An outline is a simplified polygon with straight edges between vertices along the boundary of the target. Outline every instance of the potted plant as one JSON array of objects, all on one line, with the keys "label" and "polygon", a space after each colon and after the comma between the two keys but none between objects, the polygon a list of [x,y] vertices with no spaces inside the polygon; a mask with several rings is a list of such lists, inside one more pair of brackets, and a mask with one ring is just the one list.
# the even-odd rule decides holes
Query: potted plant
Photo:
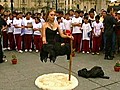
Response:
[{"label": "potted plant", "polygon": [[120,71],[120,61],[117,61],[114,67],[114,69],[117,73],[118,72]]},{"label": "potted plant", "polygon": [[12,55],[12,61],[11,59],[12,64],[17,64],[17,58],[15,54]]}]

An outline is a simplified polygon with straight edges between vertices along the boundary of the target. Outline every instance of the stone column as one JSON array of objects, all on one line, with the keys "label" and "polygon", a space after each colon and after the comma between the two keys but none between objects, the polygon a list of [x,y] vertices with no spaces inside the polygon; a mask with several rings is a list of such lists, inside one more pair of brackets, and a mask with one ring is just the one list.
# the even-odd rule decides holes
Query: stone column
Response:
[{"label": "stone column", "polygon": [[108,6],[106,2],[108,0],[102,0],[101,3],[101,9],[105,9],[106,10]]},{"label": "stone column", "polygon": [[72,9],[72,0],[70,0],[70,9]]},{"label": "stone column", "polygon": [[65,5],[67,12],[68,10],[68,0],[66,0],[66,7]]}]

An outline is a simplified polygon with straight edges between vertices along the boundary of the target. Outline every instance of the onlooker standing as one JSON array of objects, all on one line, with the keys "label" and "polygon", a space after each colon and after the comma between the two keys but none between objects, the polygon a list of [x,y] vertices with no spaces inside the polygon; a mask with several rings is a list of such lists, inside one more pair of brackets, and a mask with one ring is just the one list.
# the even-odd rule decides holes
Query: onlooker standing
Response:
[{"label": "onlooker standing", "polygon": [[32,17],[31,19],[31,14],[32,13],[28,12],[27,11],[26,16],[23,20],[22,26],[23,25],[25,29],[23,30],[25,31],[24,34],[24,41],[25,51],[26,53],[29,49],[29,52],[32,52],[32,41],[33,37],[32,39],[33,32],[33,28],[32,30],[33,26],[33,22],[34,24]]},{"label": "onlooker standing", "polygon": [[68,12],[70,16],[70,18],[71,20],[74,16],[74,10],[72,9],[71,8]]},{"label": "onlooker standing", "polygon": [[22,49],[22,44],[21,46],[22,42],[21,29],[23,28],[22,25],[22,19],[19,18],[19,13],[16,13],[17,17],[16,15],[16,19],[13,20],[14,29],[14,33],[13,34],[15,35],[15,39],[16,47],[18,51],[18,52],[22,53],[23,52]]},{"label": "onlooker standing", "polygon": [[9,16],[9,19],[7,21],[8,28],[8,32],[6,33],[8,33],[8,37],[9,45],[8,50],[14,50],[15,48],[15,44],[13,32],[14,30],[13,21],[13,17],[11,13]]},{"label": "onlooker standing", "polygon": [[6,20],[7,22],[6,17],[4,14],[2,18],[3,20],[3,28],[0,30],[2,30],[3,40],[3,50],[7,50],[8,46],[8,38],[7,29],[7,25]]},{"label": "onlooker standing", "polygon": [[104,22],[104,32],[106,40],[105,51],[105,55],[104,59],[111,60],[113,59],[113,55],[112,46],[113,42],[112,44],[113,32],[114,32],[113,25],[117,24],[116,23],[116,22],[115,18],[111,15],[112,9],[113,8],[108,8],[107,10],[108,14],[104,19],[103,24]]},{"label": "onlooker standing", "polygon": [[1,17],[2,12],[3,14],[4,8],[1,4],[0,6],[0,63],[2,63],[6,61],[5,59],[4,61],[3,54],[1,41],[2,35],[1,36],[1,31],[3,24],[3,19]]},{"label": "onlooker standing", "polygon": [[[61,17],[57,17],[57,21],[61,31],[64,33],[65,33],[64,30],[65,32],[65,27],[63,22],[62,21]],[[56,40],[58,42],[64,43],[64,38],[60,37],[59,33],[57,31]]]},{"label": "onlooker standing", "polygon": [[118,20],[116,26],[116,30],[117,42],[117,51],[119,54],[120,48],[120,9],[117,13],[117,18]]},{"label": "onlooker standing", "polygon": [[[92,24],[95,20],[95,16],[94,9],[91,9],[89,12],[89,21],[91,28],[92,26]],[[92,50],[92,34],[91,34],[90,41],[90,50]],[[89,32],[91,33],[92,33],[93,32]]]},{"label": "onlooker standing", "polygon": [[100,20],[100,16],[98,14],[95,18],[96,22],[95,20],[92,24],[93,32],[92,31],[93,36],[92,34],[93,37],[92,40],[93,44],[92,51],[92,55],[97,54],[99,54],[99,51],[101,43],[101,37],[103,29],[103,23],[98,20]]},{"label": "onlooker standing", "polygon": [[34,36],[34,45],[36,48],[35,47],[36,52],[39,52],[41,50],[42,46],[42,40],[41,31],[42,25],[39,18],[36,17],[35,19],[35,23],[33,24]]},{"label": "onlooker standing", "polygon": [[[103,51],[105,50],[105,46],[106,40],[104,33],[104,29],[103,28],[102,35],[102,40],[100,50],[104,50]],[[104,10],[102,13],[102,17],[100,19],[101,22],[103,23],[105,16],[106,18],[107,13],[108,12]]]},{"label": "onlooker standing", "polygon": [[[65,28],[65,34],[67,35],[68,34],[72,34],[72,27],[71,29],[72,23],[72,19],[71,21],[69,13],[66,13],[65,15],[65,19],[63,21]],[[70,39],[66,38],[65,37],[65,42],[70,43]]]},{"label": "onlooker standing", "polygon": [[84,17],[84,22],[81,29],[83,31],[82,36],[82,53],[84,54],[85,53],[89,54],[90,50],[89,44],[90,42],[90,33],[92,30],[92,29],[89,22],[88,21],[88,17]]},{"label": "onlooker standing", "polygon": [[72,23],[73,29],[72,34],[74,38],[73,43],[73,47],[75,50],[76,51],[79,53],[80,53],[80,48],[82,37],[82,33],[81,29],[82,19],[83,18],[79,17],[79,11],[75,11],[75,17],[72,18]]}]

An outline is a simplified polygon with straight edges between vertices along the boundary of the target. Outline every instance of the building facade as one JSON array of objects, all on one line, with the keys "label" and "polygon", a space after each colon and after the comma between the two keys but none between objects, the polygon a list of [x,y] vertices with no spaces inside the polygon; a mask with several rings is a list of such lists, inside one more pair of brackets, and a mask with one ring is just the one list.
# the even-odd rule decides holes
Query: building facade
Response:
[{"label": "building facade", "polygon": [[[73,10],[79,9],[83,10],[87,12],[92,8],[95,8],[98,13],[101,9],[107,9],[108,5],[112,2],[109,0],[13,0],[13,2],[14,10],[18,11],[27,12],[25,11],[37,12],[41,12],[41,10],[51,8],[55,8],[56,10],[56,8],[61,10],[68,11],[70,9],[75,9]],[[12,0],[0,0],[0,4],[2,4],[5,8],[6,10],[11,8],[11,3],[10,1]],[[117,1],[120,5],[120,0],[118,0]]]}]

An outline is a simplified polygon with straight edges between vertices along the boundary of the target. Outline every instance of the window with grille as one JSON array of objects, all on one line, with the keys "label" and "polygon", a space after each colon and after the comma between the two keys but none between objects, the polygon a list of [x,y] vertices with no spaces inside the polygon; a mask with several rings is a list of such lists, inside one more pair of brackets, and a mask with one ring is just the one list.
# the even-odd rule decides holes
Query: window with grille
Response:
[{"label": "window with grille", "polygon": [[4,0],[4,2],[7,2],[7,0]]},{"label": "window with grille", "polygon": [[22,3],[25,3],[25,0],[22,0]]}]

